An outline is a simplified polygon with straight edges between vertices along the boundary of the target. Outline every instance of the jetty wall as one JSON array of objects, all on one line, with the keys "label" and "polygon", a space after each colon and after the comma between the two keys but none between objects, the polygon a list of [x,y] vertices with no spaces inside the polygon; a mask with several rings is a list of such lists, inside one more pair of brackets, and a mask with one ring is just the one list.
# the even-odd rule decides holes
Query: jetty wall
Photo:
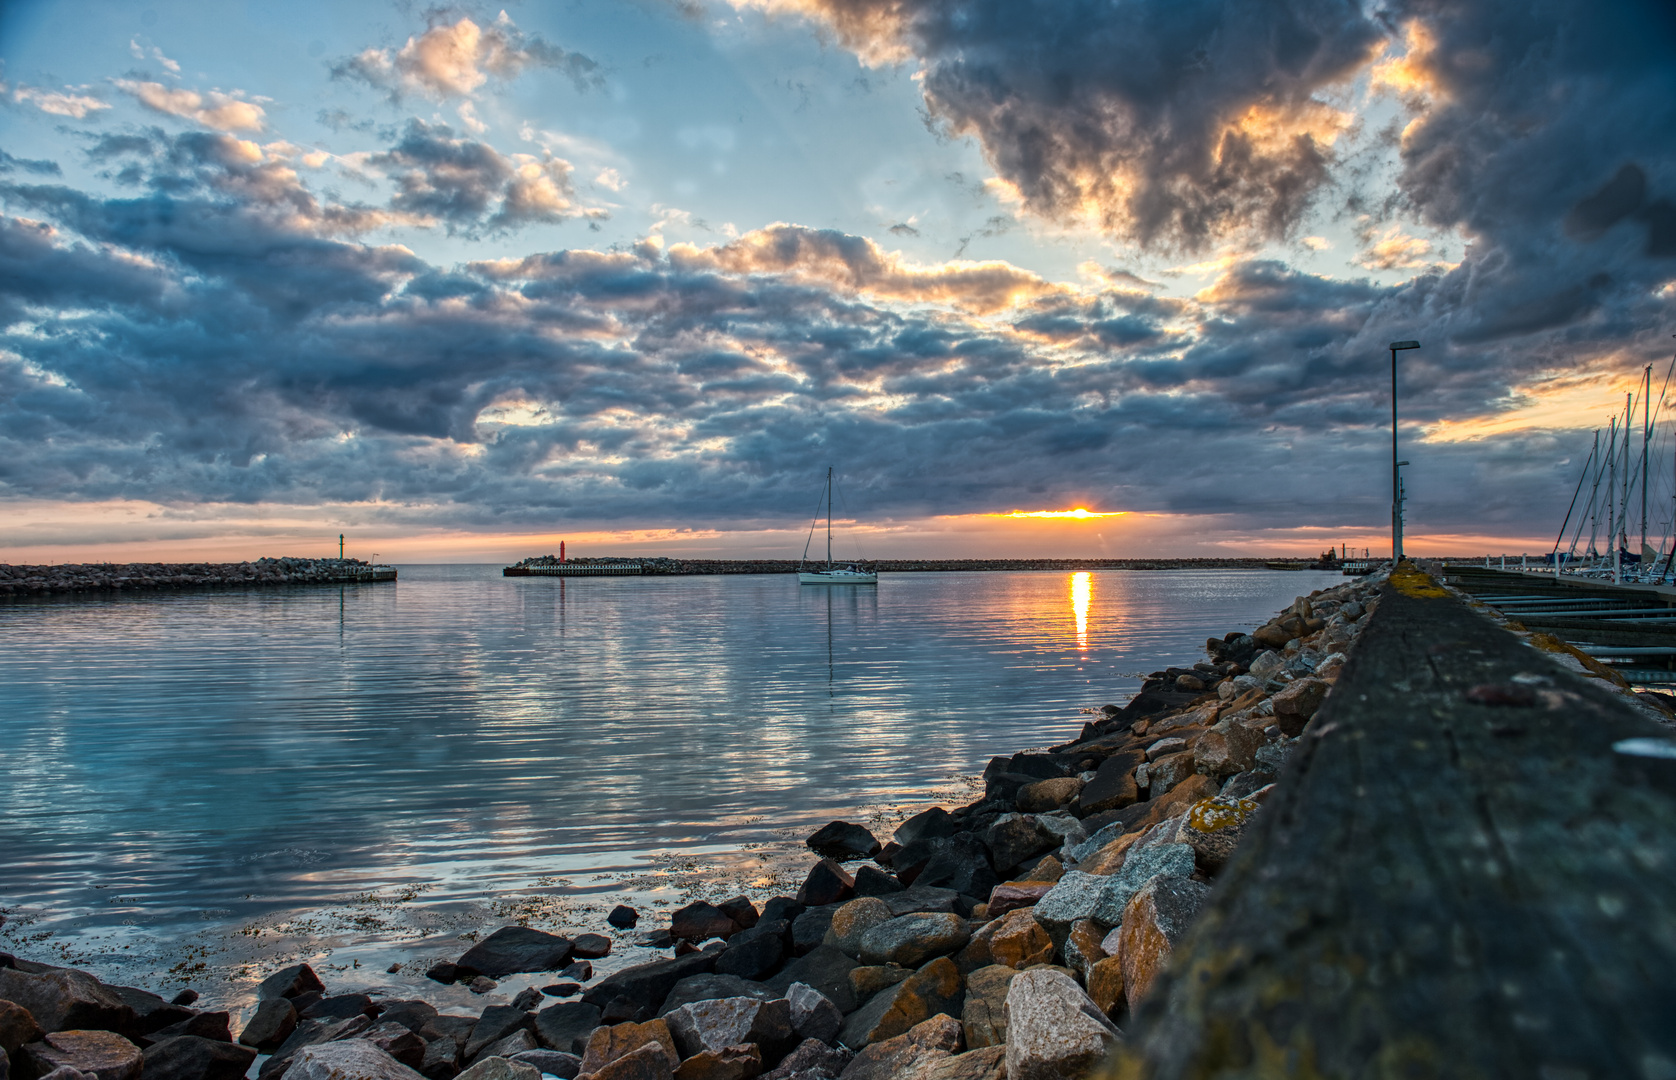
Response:
[{"label": "jetty wall", "polygon": [[280,557],[237,563],[166,563],[14,565],[0,564],[0,596],[24,596],[94,592],[377,582],[396,580],[397,572],[393,567],[372,565],[361,560]]},{"label": "jetty wall", "polygon": [[[883,573],[983,571],[1039,571],[1070,572],[1092,570],[1254,569],[1281,568],[1302,570],[1310,567],[1310,560],[1284,560],[1253,558],[1118,558],[1109,559],[862,559],[867,568]],[[788,574],[797,572],[800,562],[792,559],[685,559],[659,558],[606,558],[569,560],[574,564],[638,563],[646,575]]]}]

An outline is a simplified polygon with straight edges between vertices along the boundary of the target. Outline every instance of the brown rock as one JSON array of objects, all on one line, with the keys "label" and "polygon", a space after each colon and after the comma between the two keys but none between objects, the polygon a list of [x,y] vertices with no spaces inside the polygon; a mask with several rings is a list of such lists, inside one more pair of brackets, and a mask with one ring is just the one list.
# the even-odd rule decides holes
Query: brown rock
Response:
[{"label": "brown rock", "polygon": [[1173,950],[1210,891],[1204,883],[1182,878],[1159,878],[1150,883],[1133,897],[1125,908],[1120,936],[1122,972],[1127,1002],[1132,1012],[1168,963]]},{"label": "brown rock", "polygon": [[858,1054],[844,1072],[842,1080],[897,1080],[912,1075],[925,1066],[941,1062],[957,1054],[962,1049],[962,1031],[960,1023],[948,1015],[938,1015],[916,1025],[902,1034],[868,1046]]},{"label": "brown rock", "polygon": [[1047,855],[1035,867],[1020,880],[1024,882],[1042,882],[1055,883],[1062,877],[1064,870],[1061,862],[1055,855]]},{"label": "brown rock", "polygon": [[1250,798],[1237,800],[1217,797],[1195,803],[1184,817],[1175,839],[1194,848],[1196,862],[1203,871],[1214,872],[1220,869],[1232,855],[1245,828],[1260,806],[1258,800]]},{"label": "brown rock", "polygon": [[1155,800],[1195,773],[1194,752],[1190,749],[1185,749],[1177,752],[1166,754],[1150,764],[1148,771],[1150,797]]},{"label": "brown rock", "polygon": [[1275,619],[1265,624],[1252,633],[1252,637],[1258,644],[1267,648],[1276,649],[1283,648],[1294,635],[1282,625],[1281,619]]},{"label": "brown rock", "polygon": [[1034,908],[1020,908],[1003,917],[1000,925],[989,935],[989,950],[995,963],[1016,969],[1051,961],[1054,948],[1052,939],[1034,917]]},{"label": "brown rock", "polygon": [[1303,678],[1290,683],[1272,698],[1277,726],[1290,737],[1294,737],[1302,732],[1303,728],[1324,702],[1331,685],[1323,680],[1315,678]]},{"label": "brown rock", "polygon": [[890,921],[893,916],[890,907],[884,900],[877,897],[861,897],[844,904],[835,911],[823,942],[836,948],[853,959],[860,956],[862,935],[875,926]]},{"label": "brown rock", "polygon": [[1027,785],[1020,789],[1016,798],[1016,804],[1019,810],[1026,813],[1039,813],[1051,811],[1066,805],[1076,798],[1083,786],[1083,781],[1074,777],[1061,777],[1038,781]]},{"label": "brown rock", "polygon": [[1005,1046],[990,1046],[926,1063],[910,1075],[911,1080],[1006,1080]]},{"label": "brown rock", "polygon": [[1053,883],[1045,881],[1031,881],[1029,882],[1008,882],[997,886],[991,891],[988,903],[987,915],[989,919],[994,919],[1016,909],[1032,906],[1051,889]]},{"label": "brown rock", "polygon": [[143,1058],[140,1048],[128,1040],[112,1032],[97,1030],[63,1030],[47,1034],[41,1041],[26,1045],[19,1053],[27,1070],[40,1077],[60,1067],[72,1068],[96,1080],[133,1080],[141,1074]]},{"label": "brown rock", "polygon": [[838,1037],[846,1046],[858,1047],[893,1038],[940,1013],[959,1014],[963,1002],[964,982],[955,963],[949,957],[941,957],[926,964],[903,982],[876,995],[846,1019]]},{"label": "brown rock", "polygon": [[750,1080],[762,1072],[762,1058],[760,1049],[753,1043],[699,1053],[683,1061],[674,1071],[674,1080]]},{"label": "brown rock", "polygon": [[1121,868],[1129,849],[1140,838],[1141,832],[1126,832],[1100,849],[1078,866],[1078,870],[1094,875],[1107,876],[1115,873]]},{"label": "brown rock", "polygon": [[613,1060],[590,1073],[584,1064],[581,1075],[593,1080],[673,1080],[674,1073],[672,1063],[657,1043],[649,1042]]},{"label": "brown rock", "polygon": [[1261,733],[1229,717],[1217,723],[1195,741],[1193,748],[1194,765],[1197,772],[1219,780],[1250,769],[1255,762],[1255,753],[1266,742]]},{"label": "brown rock", "polygon": [[961,1017],[966,1045],[971,1048],[1004,1046],[1006,1035],[1005,1001],[1008,987],[1017,970],[1003,965],[992,965],[975,971],[967,977],[967,991]]},{"label": "brown rock", "polygon": [[113,991],[88,974],[70,968],[32,974],[11,968],[0,968],[0,997],[26,1009],[41,1028],[48,1032],[68,1030],[124,1030],[134,1018],[134,1010]]},{"label": "brown rock", "polygon": [[863,1001],[877,993],[906,979],[913,973],[913,969],[895,964],[886,964],[875,966],[858,966],[849,972],[850,984],[857,1001]]},{"label": "brown rock", "polygon": [[1107,957],[1095,963],[1089,970],[1086,981],[1087,992],[1098,1008],[1108,1016],[1112,1016],[1119,1003],[1124,1001],[1124,983],[1121,957]]},{"label": "brown rock", "polygon": [[45,1032],[27,1009],[10,1001],[0,1000],[0,1053],[15,1054],[23,1045],[41,1040]]},{"label": "brown rock", "polygon": [[1220,786],[1208,777],[1195,773],[1162,797],[1152,800],[1148,812],[1131,825],[1132,829],[1139,832],[1184,813],[1196,802],[1216,795]]},{"label": "brown rock", "polygon": [[669,1070],[673,1070],[681,1059],[665,1020],[656,1019],[643,1023],[624,1023],[596,1028],[589,1038],[580,1071],[584,1074],[596,1072],[608,1064],[639,1049],[647,1043],[656,1043],[667,1057]]},{"label": "brown rock", "polygon": [[1088,969],[1106,956],[1101,944],[1106,932],[1103,927],[1089,919],[1081,919],[1072,923],[1061,951],[1066,966],[1081,979],[1085,980]]}]

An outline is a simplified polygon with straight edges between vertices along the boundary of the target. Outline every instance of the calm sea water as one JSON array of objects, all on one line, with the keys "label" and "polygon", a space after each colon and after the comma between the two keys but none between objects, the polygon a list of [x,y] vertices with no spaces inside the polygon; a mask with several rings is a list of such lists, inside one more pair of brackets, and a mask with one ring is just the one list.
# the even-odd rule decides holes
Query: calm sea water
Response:
[{"label": "calm sea water", "polygon": [[801,587],[789,576],[505,580],[490,566],[403,566],[398,584],[91,599],[0,605],[0,908],[0,947],[46,960],[54,955],[144,984],[238,978],[294,954],[382,971],[385,963],[447,953],[452,935],[517,916],[556,926],[591,921],[622,897],[656,905],[705,888],[775,890],[804,860],[775,863],[774,854],[831,817],[882,820],[934,797],[953,798],[991,756],[1067,740],[1085,720],[1082,709],[1126,699],[1146,670],[1201,659],[1204,638],[1259,623],[1298,594],[1343,580],[1327,574],[1249,571],[905,574],[885,577],[876,589]]}]

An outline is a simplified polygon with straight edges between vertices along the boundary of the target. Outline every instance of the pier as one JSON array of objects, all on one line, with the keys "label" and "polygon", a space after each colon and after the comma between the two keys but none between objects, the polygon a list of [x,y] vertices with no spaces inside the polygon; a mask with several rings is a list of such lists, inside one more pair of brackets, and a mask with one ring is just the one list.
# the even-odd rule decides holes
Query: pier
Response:
[{"label": "pier", "polygon": [[508,566],[502,570],[503,577],[571,577],[640,575],[645,572],[642,564],[635,562],[576,562],[555,562]]},{"label": "pier", "polygon": [[370,564],[356,559],[320,559],[281,557],[237,563],[0,565],[0,598],[96,592],[121,592],[289,585],[350,584],[394,582],[398,577],[396,567]]}]

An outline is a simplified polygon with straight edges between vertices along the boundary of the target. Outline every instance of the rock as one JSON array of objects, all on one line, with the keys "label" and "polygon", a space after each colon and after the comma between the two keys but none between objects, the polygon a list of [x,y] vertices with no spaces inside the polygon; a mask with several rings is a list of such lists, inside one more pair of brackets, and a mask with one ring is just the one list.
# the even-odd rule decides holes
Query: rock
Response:
[{"label": "rock", "polygon": [[715,906],[731,918],[740,929],[750,929],[760,920],[759,912],[749,898],[743,895],[739,895],[724,901]]},{"label": "rock", "polygon": [[782,939],[775,935],[765,935],[746,941],[733,940],[717,961],[716,970],[718,974],[733,975],[748,980],[761,980],[774,973],[780,966],[785,956],[785,946]]},{"label": "rock", "polygon": [[812,869],[798,892],[797,901],[809,907],[814,907],[837,903],[852,898],[854,894],[854,880],[840,864],[830,859],[822,859]]},{"label": "rock", "polygon": [[829,998],[845,1013],[854,1011],[858,1003],[850,987],[849,973],[857,966],[855,961],[832,947],[822,946],[786,966],[782,971],[767,982],[767,986],[781,993],[785,993],[793,982],[800,982],[811,986]]},{"label": "rock", "polygon": [[1213,873],[1221,868],[1232,855],[1247,825],[1255,815],[1261,804],[1255,799],[1231,799],[1220,796],[1195,803],[1183,817],[1172,837],[1194,849],[1196,864],[1204,871]]},{"label": "rock", "polygon": [[1086,975],[1086,987],[1090,998],[1101,1011],[1110,1018],[1119,1003],[1125,1002],[1124,983],[1121,957],[1108,956],[1093,965]]},{"label": "rock", "polygon": [[[371,1044],[360,1040],[347,1040],[308,1046],[298,1051],[285,1076],[287,1080],[415,1080],[420,1075]],[[540,1080],[538,1075],[520,1080]]]},{"label": "rock", "polygon": [[467,984],[471,992],[478,994],[486,994],[499,986],[498,982],[490,977],[480,975],[471,979]]},{"label": "rock", "polygon": [[436,1008],[420,1000],[398,1000],[386,1002],[378,1017],[379,1023],[394,1023],[399,1024],[418,1034],[437,1014]]},{"label": "rock", "polygon": [[1062,941],[1070,926],[1075,921],[1092,917],[1100,904],[1101,896],[1109,878],[1076,871],[1066,871],[1060,881],[1031,909],[1035,921],[1056,941]]},{"label": "rock", "polygon": [[821,856],[842,862],[870,858],[881,850],[881,845],[871,832],[863,826],[841,821],[834,821],[823,827],[805,841],[807,846]]},{"label": "rock", "polygon": [[1122,1036],[1070,975],[1044,968],[1019,973],[1010,984],[1006,1001],[1008,1023],[1005,1055],[1008,1080],[1063,1080],[1090,1075]]},{"label": "rock", "polygon": [[1255,657],[1248,667],[1248,674],[1255,679],[1265,683],[1281,672],[1285,665],[1285,660],[1280,654],[1271,650],[1262,653]]},{"label": "rock", "polygon": [[533,1027],[533,1018],[530,1013],[512,1006],[490,1006],[484,1010],[463,1047],[464,1057],[468,1063],[476,1059],[486,1047],[501,1040],[515,1032]]},{"label": "rock", "polygon": [[939,849],[925,864],[914,880],[915,888],[948,888],[959,894],[975,898],[985,897],[1000,881],[989,862],[988,852],[981,840],[971,833],[962,833],[939,841]]},{"label": "rock", "polygon": [[845,1045],[856,1048],[903,1034],[916,1025],[940,1013],[959,1015],[963,1003],[964,983],[954,962],[947,957],[941,957],[930,962],[902,982],[877,994],[847,1017],[838,1037]]},{"label": "rock", "polygon": [[558,972],[558,977],[564,979],[585,982],[589,981],[593,978],[594,972],[593,966],[589,960],[579,960],[573,962]]},{"label": "rock", "polygon": [[457,1074],[460,1054],[458,1043],[450,1038],[439,1038],[428,1042],[418,1071],[429,1080],[450,1080]]},{"label": "rock", "polygon": [[626,999],[634,1005],[636,1014],[651,1018],[677,982],[688,976],[713,973],[717,957],[715,953],[699,952],[687,956],[641,964],[621,970],[597,982],[584,993],[582,1000],[603,1010],[619,998]]},{"label": "rock", "polygon": [[1192,750],[1181,750],[1161,757],[1148,766],[1149,788],[1151,798],[1155,800],[1195,772],[1195,762]]},{"label": "rock", "polygon": [[895,985],[913,974],[913,969],[893,964],[872,966],[859,966],[852,969],[849,974],[850,986],[854,994],[854,1000],[863,1001],[882,990]]},{"label": "rock", "polygon": [[1032,856],[1056,846],[1056,837],[1040,828],[1034,818],[1016,814],[1009,814],[1001,817],[982,834],[982,839],[988,850],[992,865],[999,870],[1007,870],[1017,866]]},{"label": "rock", "polygon": [[658,1010],[658,1015],[662,1016],[690,1002],[712,1000],[734,997],[754,997],[764,1000],[769,1000],[781,995],[758,982],[749,981],[733,975],[719,974],[709,974],[689,977],[676,984]]},{"label": "rock", "polygon": [[482,975],[495,978],[518,973],[551,971],[563,967],[569,962],[573,949],[571,939],[522,926],[506,926],[497,930],[468,950],[458,961],[461,966],[473,968]]},{"label": "rock", "polygon": [[966,1046],[973,1048],[1005,1045],[1007,1025],[1005,1007],[1007,990],[1013,977],[1019,973],[1012,967],[997,964],[981,968],[968,975],[966,981],[966,995],[961,1016]]},{"label": "rock", "polygon": [[68,1030],[128,1030],[135,1018],[135,1011],[113,991],[88,974],[72,969],[61,969],[34,974],[11,968],[0,968],[0,999],[12,1002],[27,1011],[41,1028],[48,1032]]},{"label": "rock", "polygon": [[771,921],[781,919],[794,922],[806,909],[804,905],[790,897],[776,897],[769,900],[764,906],[759,916],[761,921]]},{"label": "rock", "polygon": [[898,893],[880,897],[888,905],[892,918],[908,914],[923,912],[957,912],[961,896],[954,889],[916,885]]},{"label": "rock", "polygon": [[516,1062],[500,1057],[487,1057],[457,1075],[462,1080],[540,1080],[539,1072],[534,1065],[522,1062]]},{"label": "rock", "polygon": [[635,909],[626,905],[617,905],[607,916],[607,923],[613,927],[620,929],[632,929],[637,925],[639,916]]},{"label": "rock", "polygon": [[837,1036],[843,1021],[843,1014],[829,998],[813,987],[803,983],[793,983],[788,989],[786,999],[790,1008],[790,1020],[793,1031],[802,1040],[813,1039],[830,1044]]},{"label": "rock", "polygon": [[1265,742],[1262,734],[1230,717],[1215,724],[1196,741],[1193,748],[1195,771],[1219,780],[1249,769],[1254,765],[1256,752]]},{"label": "rock", "polygon": [[1276,722],[1288,737],[1296,737],[1315,714],[1326,698],[1332,684],[1318,678],[1300,678],[1289,684],[1270,699],[1273,704]]},{"label": "rock", "polygon": [[989,895],[987,915],[991,920],[1016,909],[1033,906],[1052,889],[1052,882],[1008,882],[996,886]]},{"label": "rock", "polygon": [[883,896],[903,891],[905,886],[893,876],[871,865],[863,865],[857,869],[854,875],[854,892],[859,897]]},{"label": "rock", "polygon": [[1120,938],[1120,952],[1125,993],[1130,1010],[1134,1010],[1157,976],[1167,965],[1171,953],[1209,893],[1209,887],[1200,882],[1178,877],[1163,877],[1152,881],[1136,893],[1124,910]]},{"label": "rock", "polygon": [[147,1080],[241,1080],[257,1056],[257,1051],[250,1047],[188,1035],[171,1038],[154,1043],[144,1051],[142,1076]]},{"label": "rock", "polygon": [[679,1065],[674,1073],[675,1080],[749,1080],[761,1074],[763,1060],[761,1051],[754,1045],[728,1046],[717,1051],[705,1051],[688,1058]]},{"label": "rock", "polygon": [[[24,1045],[16,1055],[22,1070],[38,1077],[61,1067],[71,1068],[95,1080],[134,1080],[140,1075],[143,1062],[141,1049],[127,1039],[113,1032],[100,1030],[59,1030],[45,1035],[42,1040]],[[246,1057],[246,1066],[252,1058],[253,1054]]]},{"label": "rock", "polygon": [[[537,1040],[529,1031],[519,1030],[483,1048],[477,1056],[467,1059],[474,1062],[495,1057],[508,1058],[527,1051],[533,1051],[539,1048]],[[397,1056],[400,1061],[400,1055],[391,1051],[393,1056]]]},{"label": "rock", "polygon": [[932,807],[905,820],[894,832],[894,841],[905,847],[919,840],[949,837],[960,831],[959,825],[946,810],[940,807]]},{"label": "rock", "polygon": [[855,1055],[843,1046],[830,1047],[811,1039],[801,1043],[778,1064],[771,1072],[764,1074],[763,1080],[811,1080],[816,1077],[835,1078],[841,1075]]},{"label": "rock", "polygon": [[598,959],[609,955],[612,948],[611,940],[607,937],[599,934],[588,933],[577,936],[572,942],[572,955],[586,959]]},{"label": "rock", "polygon": [[971,935],[964,919],[951,913],[915,913],[888,920],[867,930],[860,936],[860,957],[863,963],[874,965],[893,963],[916,968],[930,958],[956,952],[970,940]]},{"label": "rock", "polygon": [[1140,810],[1127,823],[1131,829],[1142,830],[1173,817],[1186,813],[1193,803],[1218,794],[1219,786],[1215,780],[1195,773],[1160,798],[1156,796],[1148,802],[1136,804],[1118,813],[1127,815]]},{"label": "rock", "polygon": [[1101,944],[1107,932],[1106,928],[1091,920],[1080,920],[1072,924],[1060,951],[1065,965],[1081,980],[1085,982],[1088,970],[1096,963],[1107,956]]},{"label": "rock", "polygon": [[511,1006],[521,1011],[533,1011],[541,1006],[543,997],[543,992],[533,987],[527,987],[512,998]]},{"label": "rock", "polygon": [[1008,913],[988,936],[989,953],[995,964],[1015,969],[1019,969],[1051,961],[1055,945],[1050,934],[1040,923],[1034,908],[1021,908]]},{"label": "rock", "polygon": [[797,916],[792,923],[792,951],[794,955],[803,955],[824,943],[826,934],[840,904],[809,908]]},{"label": "rock", "polygon": [[449,961],[442,961],[431,966],[425,973],[427,978],[445,985],[453,984],[460,978],[461,973],[457,964]]},{"label": "rock", "polygon": [[463,1048],[479,1020],[475,1017],[438,1014],[425,1022],[418,1034],[428,1042],[445,1036]]},{"label": "rock", "polygon": [[569,1002],[548,1007],[537,1014],[534,1023],[534,1032],[540,1045],[546,1049],[578,1055],[584,1051],[588,1037],[600,1023],[601,1009],[583,1002]]},{"label": "rock", "polygon": [[1004,1046],[992,1046],[977,1049],[922,1065],[919,1070],[911,1074],[912,1080],[1006,1080]]},{"label": "rock", "polygon": [[1133,778],[1133,771],[1143,758],[1132,751],[1107,757],[1095,771],[1095,776],[1079,792],[1077,805],[1081,815],[1086,816],[1130,805],[1137,801],[1139,794]]},{"label": "rock", "polygon": [[130,1025],[122,1029],[120,1033],[137,1040],[153,1034],[162,1029],[190,1019],[198,1014],[192,1009],[166,1001],[159,995],[136,988],[117,985],[107,985],[106,989],[112,992],[134,1011],[134,1018]]},{"label": "rock", "polygon": [[304,993],[315,992],[325,993],[325,986],[309,964],[304,963],[290,966],[277,971],[263,980],[257,988],[257,996],[260,1001],[276,997],[294,998]]},{"label": "rock", "polygon": [[842,1080],[898,1080],[912,1075],[926,1065],[953,1056],[962,1049],[962,1032],[960,1023],[948,1015],[937,1015],[917,1024],[903,1033],[868,1046],[859,1052],[842,1074]]},{"label": "rock", "polygon": [[1024,882],[1045,882],[1050,884],[1055,883],[1062,878],[1064,871],[1062,862],[1056,857],[1050,854],[1039,861],[1020,880]]},{"label": "rock", "polygon": [[163,1027],[147,1035],[136,1037],[140,1045],[145,1046],[171,1037],[190,1036],[225,1042],[233,1042],[230,1026],[230,1014],[226,1011],[204,1011],[194,1013],[182,1021]]},{"label": "rock", "polygon": [[[358,1037],[380,1048],[401,1063],[417,1070],[422,1066],[428,1045],[422,1038],[406,1027],[397,1023],[379,1022]],[[529,1041],[527,1048],[534,1048],[534,1040],[525,1032],[518,1032]]]},{"label": "rock", "polygon": [[726,1047],[752,1043],[759,1044],[769,1058],[778,1058],[797,1042],[791,1020],[791,1007],[786,999],[767,1001],[749,997],[740,997],[690,1003],[666,1015],[664,1021],[683,1058],[706,1051],[718,1052]]},{"label": "rock", "polygon": [[1077,797],[1083,786],[1083,782],[1075,777],[1059,777],[1033,782],[1021,788],[1016,797],[1016,804],[1019,810],[1028,813],[1038,813],[1050,811],[1069,804]]},{"label": "rock", "polygon": [[1079,870],[1093,875],[1108,876],[1116,872],[1121,866],[1130,847],[1140,840],[1143,834],[1138,832],[1131,832],[1118,836],[1098,851],[1091,854],[1079,864]]},{"label": "rock", "polygon": [[326,997],[298,1012],[299,1019],[329,1021],[338,1021],[364,1013],[370,1016],[373,1012],[371,998],[364,994],[346,994]]},{"label": "rock", "polygon": [[673,938],[697,943],[713,938],[727,939],[740,929],[732,918],[716,906],[703,902],[695,902],[676,911],[672,917],[670,933]]},{"label": "rock", "polygon": [[666,1059],[668,1069],[672,1070],[681,1060],[670,1031],[664,1020],[658,1019],[645,1023],[626,1023],[597,1028],[592,1034],[582,1057],[581,1074],[595,1073],[608,1064],[634,1052],[649,1043],[655,1044]]},{"label": "rock", "polygon": [[0,1000],[0,1056],[14,1054],[24,1045],[40,1041],[45,1033],[27,1009],[8,1000]]},{"label": "rock", "polygon": [[832,913],[828,929],[822,941],[851,957],[859,957],[861,950],[861,938],[867,931],[890,920],[893,916],[890,908],[882,899],[875,897],[862,897],[848,902],[840,906]]},{"label": "rock", "polygon": [[538,1049],[521,1052],[508,1058],[511,1061],[533,1066],[543,1074],[558,1077],[562,1080],[572,1080],[580,1073],[580,1057],[574,1054],[550,1050]]},{"label": "rock", "polygon": [[1131,848],[1121,868],[1107,879],[1099,904],[1090,917],[1107,926],[1120,925],[1126,918],[1125,910],[1132,897],[1156,879],[1185,879],[1195,871],[1194,849],[1179,843],[1138,844]]}]

